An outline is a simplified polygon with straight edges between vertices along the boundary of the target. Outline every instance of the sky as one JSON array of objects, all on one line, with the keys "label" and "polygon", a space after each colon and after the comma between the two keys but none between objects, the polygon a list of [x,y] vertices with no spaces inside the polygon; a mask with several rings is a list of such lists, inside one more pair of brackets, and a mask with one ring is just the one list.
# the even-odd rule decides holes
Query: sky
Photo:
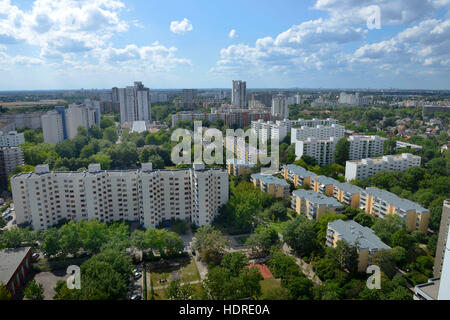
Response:
[{"label": "sky", "polygon": [[450,89],[450,0],[230,0],[224,1],[194,0],[0,0],[0,90],[30,90],[122,87],[141,80],[149,88],[162,89],[185,88],[230,88],[232,80],[246,80],[248,88],[353,88]]}]

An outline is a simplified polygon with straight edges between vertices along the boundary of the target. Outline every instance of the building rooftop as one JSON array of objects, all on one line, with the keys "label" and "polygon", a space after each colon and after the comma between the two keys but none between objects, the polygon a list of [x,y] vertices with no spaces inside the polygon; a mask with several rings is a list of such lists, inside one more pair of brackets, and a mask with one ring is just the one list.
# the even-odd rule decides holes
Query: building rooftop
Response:
[{"label": "building rooftop", "polygon": [[336,180],[335,179],[324,176],[315,176],[311,178],[313,179],[311,180],[316,181],[320,184],[323,185],[336,185],[341,183]]},{"label": "building rooftop", "polygon": [[31,248],[29,247],[23,247],[25,248],[10,249],[0,250],[0,283],[7,284],[15,272],[20,263],[21,263]]},{"label": "building rooftop", "polygon": [[407,211],[415,210],[420,213],[429,212],[429,210],[424,208],[418,204],[409,200],[401,198],[394,194],[385,190],[380,189],[375,187],[368,187],[363,193],[369,194],[374,197],[384,201],[397,208]]},{"label": "building rooftop", "polygon": [[144,121],[134,121],[132,125],[132,129],[131,132],[135,132],[139,133],[146,132],[147,130],[146,122]]},{"label": "building rooftop", "polygon": [[356,222],[352,220],[345,221],[341,220],[337,220],[332,222],[328,223],[328,226],[340,235],[341,235],[341,239],[347,242],[352,245],[358,244],[358,248],[361,249],[378,250],[385,249],[389,250],[391,248],[383,242],[379,238],[372,229],[362,226]]},{"label": "building rooftop", "polygon": [[251,177],[252,178],[260,181],[266,184],[277,185],[289,187],[289,185],[285,180],[277,178],[271,175],[267,175],[261,174],[257,173],[259,174],[252,174]]},{"label": "building rooftop", "polygon": [[320,205],[326,205],[339,208],[344,207],[342,204],[335,199],[318,193],[311,190],[307,190],[300,189],[293,191],[293,195],[302,198],[307,199],[309,202]]},{"label": "building rooftop", "polygon": [[338,187],[341,190],[348,193],[353,194],[359,194],[363,192],[365,190],[357,186],[347,183],[339,183],[334,186]]},{"label": "building rooftop", "polygon": [[415,291],[417,297],[418,295],[420,300],[424,299],[429,300],[438,300],[440,285],[440,278],[433,278],[435,279],[430,279],[428,283],[423,284],[415,286]]},{"label": "building rooftop", "polygon": [[302,167],[296,165],[290,164],[286,166],[286,169],[289,171],[295,172],[293,173],[301,177],[312,177],[317,175],[309,171]]},{"label": "building rooftop", "polygon": [[421,158],[421,157],[407,153],[402,153],[404,154],[394,155],[389,155],[381,157],[372,158],[368,158],[360,160],[346,161],[350,163],[363,164],[376,163],[387,162],[400,161],[398,160],[408,159]]}]

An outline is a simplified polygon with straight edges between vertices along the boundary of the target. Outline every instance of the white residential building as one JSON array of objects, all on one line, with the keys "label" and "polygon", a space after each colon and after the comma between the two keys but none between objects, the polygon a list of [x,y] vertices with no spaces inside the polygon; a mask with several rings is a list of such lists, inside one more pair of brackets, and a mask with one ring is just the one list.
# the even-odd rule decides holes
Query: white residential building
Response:
[{"label": "white residential building", "polygon": [[10,131],[10,132],[6,134],[1,131],[0,132],[0,147],[15,147],[20,146],[20,145],[25,143],[24,135],[23,133],[19,133],[15,131]]},{"label": "white residential building", "polygon": [[237,80],[233,80],[232,83],[232,93],[231,104],[240,108],[246,108],[247,106],[247,96],[246,83],[245,81]]},{"label": "white residential building", "polygon": [[377,136],[350,136],[348,140],[350,143],[349,160],[357,160],[383,155],[384,149],[384,143],[388,139]]},{"label": "white residential building", "polygon": [[135,82],[133,86],[129,86],[125,88],[120,88],[119,91],[120,111],[122,124],[126,122],[130,123],[136,121],[151,121],[151,105],[150,90],[143,85],[142,82]]},{"label": "white residential building", "polygon": [[326,126],[330,126],[334,124],[338,124],[339,122],[338,120],[330,118],[324,119],[319,119],[313,118],[315,119],[311,119],[305,120],[307,119],[289,120],[288,119],[282,120],[277,120],[276,123],[279,124],[285,125],[287,128],[287,132],[291,132],[292,127],[303,127],[301,126],[310,127],[316,127],[319,125]]},{"label": "white residential building", "polygon": [[153,170],[151,164],[143,164],[141,170],[115,171],[102,171],[99,164],[92,164],[86,172],[50,172],[48,165],[37,166],[34,173],[23,173],[15,176],[10,180],[16,213],[17,224],[30,223],[34,229],[46,229],[56,224],[62,219],[77,221],[95,219],[105,222],[122,221],[138,221],[147,228],[158,226],[161,222],[175,218],[191,221],[200,226],[211,223],[221,206],[228,202],[228,173],[224,170],[205,169],[203,165],[194,165],[194,169],[180,170]]},{"label": "white residential building", "polygon": [[[443,264],[442,268],[440,286],[439,291],[438,300],[450,300],[450,232],[447,232],[447,237],[445,247],[445,251],[443,255]],[[450,210],[450,202],[446,201],[444,204],[444,210]],[[447,219],[447,229],[449,222]]]},{"label": "white residential building", "polygon": [[65,110],[66,124],[67,136],[70,140],[76,137],[78,133],[78,127],[83,127],[87,129],[91,128],[94,124],[100,127],[99,118],[99,109],[91,107],[84,105],[71,104],[68,109]]},{"label": "white residential building", "polygon": [[279,94],[272,99],[272,112],[271,110],[272,115],[278,117],[282,119],[288,119],[289,117],[289,111],[288,104],[287,100],[283,95]]},{"label": "white residential building", "polygon": [[380,158],[370,158],[354,161],[347,161],[346,166],[346,180],[349,181],[355,179],[365,179],[383,170],[390,171],[405,171],[409,168],[421,165],[421,157],[406,153],[399,155],[394,155],[384,156]]},{"label": "white residential building", "polygon": [[345,127],[336,124],[332,124],[331,126],[318,125],[314,127],[303,126],[296,128],[293,127],[291,131],[291,144],[310,138],[325,139],[329,139],[327,138],[334,137],[338,139],[338,140],[344,138],[345,132]]},{"label": "white residential building", "polygon": [[281,142],[286,138],[288,132],[287,127],[284,123],[275,123],[271,121],[267,122],[261,119],[257,121],[252,121],[251,127],[254,129],[259,138],[266,142],[267,138],[272,140],[277,139]]},{"label": "white residential building", "polygon": [[328,165],[333,163],[334,159],[334,154],[336,149],[336,145],[338,141],[338,139],[334,137],[330,137],[332,138],[324,139],[308,138],[304,140],[298,141],[296,143],[295,151],[297,158],[301,158],[304,154],[312,157],[316,159],[319,166]]},{"label": "white residential building", "polygon": [[24,164],[23,153],[20,147],[2,147],[0,150],[0,182],[5,186],[7,186],[8,179],[10,175],[14,173],[17,167]]},{"label": "white residential building", "polygon": [[43,131],[44,141],[46,143],[56,144],[61,143],[64,139],[64,132],[63,117],[59,112],[55,111],[51,111],[41,117]]}]

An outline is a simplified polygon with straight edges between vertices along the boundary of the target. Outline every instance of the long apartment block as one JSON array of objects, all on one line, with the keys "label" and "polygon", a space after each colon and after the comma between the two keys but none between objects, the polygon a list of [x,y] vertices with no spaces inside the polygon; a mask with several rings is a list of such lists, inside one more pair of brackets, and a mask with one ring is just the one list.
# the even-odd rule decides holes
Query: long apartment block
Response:
[{"label": "long apartment block", "polygon": [[282,122],[273,123],[272,121],[266,122],[261,119],[257,121],[252,121],[251,126],[259,138],[265,141],[269,139],[277,139],[281,142],[286,138],[288,131],[287,126]]},{"label": "long apartment block", "polygon": [[302,186],[305,184],[310,185],[311,178],[317,176],[314,173],[307,170],[302,167],[296,165],[290,164],[289,165],[285,165],[282,169],[282,174],[285,180],[287,180],[293,182],[295,187]]},{"label": "long apartment block", "polygon": [[251,174],[251,181],[254,185],[254,186],[262,191],[273,195],[277,198],[289,199],[290,195],[290,185],[284,180],[275,177],[271,175],[266,175],[257,173],[259,174]]},{"label": "long apartment block", "polygon": [[344,138],[345,134],[345,127],[337,124],[333,124],[330,126],[326,126],[320,125],[313,127],[306,126],[296,127],[291,128],[291,144],[295,144],[298,140],[299,141],[305,140],[309,138],[324,139],[328,139],[334,136],[338,140]]},{"label": "long apartment block", "polygon": [[383,170],[394,172],[395,171],[405,171],[410,168],[421,165],[421,157],[407,153],[399,155],[394,155],[384,156],[380,158],[369,158],[361,160],[355,161],[347,161],[346,166],[345,178],[348,181],[355,179],[365,179]]},{"label": "long apartment block", "polygon": [[367,213],[379,218],[383,218],[388,215],[398,215],[405,221],[406,227],[409,232],[420,231],[425,234],[427,233],[430,216],[429,210],[422,207],[416,203],[406,199],[401,198],[390,192],[374,187],[368,187],[361,194],[360,205],[360,209],[364,210]]},{"label": "long apartment block", "polygon": [[338,213],[343,212],[344,206],[335,199],[328,197],[324,195],[311,190],[306,190],[301,189],[293,191],[291,198],[291,207],[297,214],[301,214],[305,215],[308,219],[317,221],[322,215],[333,212]]},{"label": "long apartment block", "polygon": [[312,157],[317,160],[318,165],[321,166],[328,165],[334,163],[334,156],[338,139],[334,137],[324,139],[312,138],[308,138],[304,140],[297,141],[295,145],[295,153],[298,159],[305,155]]},{"label": "long apartment block", "polygon": [[391,250],[391,248],[387,245],[376,235],[374,231],[369,228],[363,226],[352,220],[347,221],[339,220],[328,223],[326,238],[326,245],[330,247],[336,247],[339,241],[344,241],[351,245],[357,246],[358,260],[358,272],[365,272],[368,266],[369,265],[373,264],[377,253],[381,250]]},{"label": "long apartment block", "polygon": [[35,229],[46,229],[56,224],[63,219],[78,221],[96,219],[103,222],[126,221],[138,221],[146,228],[156,227],[162,222],[173,218],[188,221],[200,226],[211,223],[217,214],[220,207],[228,202],[228,173],[224,170],[205,169],[203,164],[194,164],[193,169],[181,170],[153,170],[151,164],[143,164],[141,170],[113,171],[102,171],[99,164],[92,164],[86,172],[50,172],[48,165],[37,166],[34,172],[16,175],[10,180],[18,224],[29,223]]},{"label": "long apartment block", "polygon": [[331,126],[334,124],[338,124],[339,122],[338,120],[330,118],[324,119],[319,119],[313,118],[315,119],[309,119],[287,120],[280,120],[276,121],[277,124],[284,125],[287,127],[287,131],[290,132],[293,127],[311,127],[324,126],[326,127]]},{"label": "long apartment block", "polygon": [[450,200],[446,200],[443,205],[443,209],[441,219],[439,234],[437,245],[434,268],[433,273],[434,277],[439,277],[442,275],[442,271],[443,267],[445,254],[447,249],[450,245],[447,241],[449,233],[450,219]]},{"label": "long apartment block", "polygon": [[369,158],[377,156],[383,155],[384,151],[384,143],[388,139],[377,136],[349,136],[348,140],[350,144],[349,156],[349,160],[357,160]]}]

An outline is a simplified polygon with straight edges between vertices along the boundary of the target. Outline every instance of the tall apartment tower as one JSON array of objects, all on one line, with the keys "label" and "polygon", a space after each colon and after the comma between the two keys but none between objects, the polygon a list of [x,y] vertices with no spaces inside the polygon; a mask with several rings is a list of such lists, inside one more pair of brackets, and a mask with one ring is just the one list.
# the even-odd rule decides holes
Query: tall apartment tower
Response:
[{"label": "tall apartment tower", "polygon": [[435,259],[434,271],[433,273],[435,278],[441,277],[444,261],[445,253],[447,246],[447,240],[449,232],[450,218],[450,200],[446,200],[444,203],[439,233],[439,238],[438,238],[436,254]]},{"label": "tall apartment tower", "polygon": [[233,80],[232,83],[232,99],[231,101],[232,105],[238,106],[240,108],[246,108],[247,106],[247,98],[246,83],[245,81],[237,80]]},{"label": "tall apartment tower", "polygon": [[280,95],[275,96],[272,101],[272,115],[275,116],[279,117],[284,120],[289,118],[289,110],[287,100],[283,95],[279,94]]},{"label": "tall apartment tower", "polygon": [[8,181],[9,176],[14,173],[17,167],[24,164],[23,153],[20,147],[0,147],[0,191],[4,187],[6,188]]},{"label": "tall apartment tower", "polygon": [[198,94],[198,90],[196,89],[183,89],[182,92],[182,98],[183,102],[191,103],[195,99],[196,99]]},{"label": "tall apartment tower", "polygon": [[41,116],[44,140],[45,143],[57,144],[62,142],[65,138],[65,133],[63,121],[63,116],[57,111],[51,111]]},{"label": "tall apartment tower", "polygon": [[95,107],[88,107],[84,105],[71,104],[65,113],[66,115],[66,131],[68,139],[72,139],[76,137],[78,132],[78,127],[83,127],[87,129],[91,128],[94,124],[100,127],[99,118],[100,120],[100,109]]},{"label": "tall apartment tower", "polygon": [[121,119],[121,123],[139,121],[151,121],[151,106],[150,89],[145,87],[141,82],[135,82],[133,87],[129,86],[125,88],[120,88],[119,91],[120,109]]}]

